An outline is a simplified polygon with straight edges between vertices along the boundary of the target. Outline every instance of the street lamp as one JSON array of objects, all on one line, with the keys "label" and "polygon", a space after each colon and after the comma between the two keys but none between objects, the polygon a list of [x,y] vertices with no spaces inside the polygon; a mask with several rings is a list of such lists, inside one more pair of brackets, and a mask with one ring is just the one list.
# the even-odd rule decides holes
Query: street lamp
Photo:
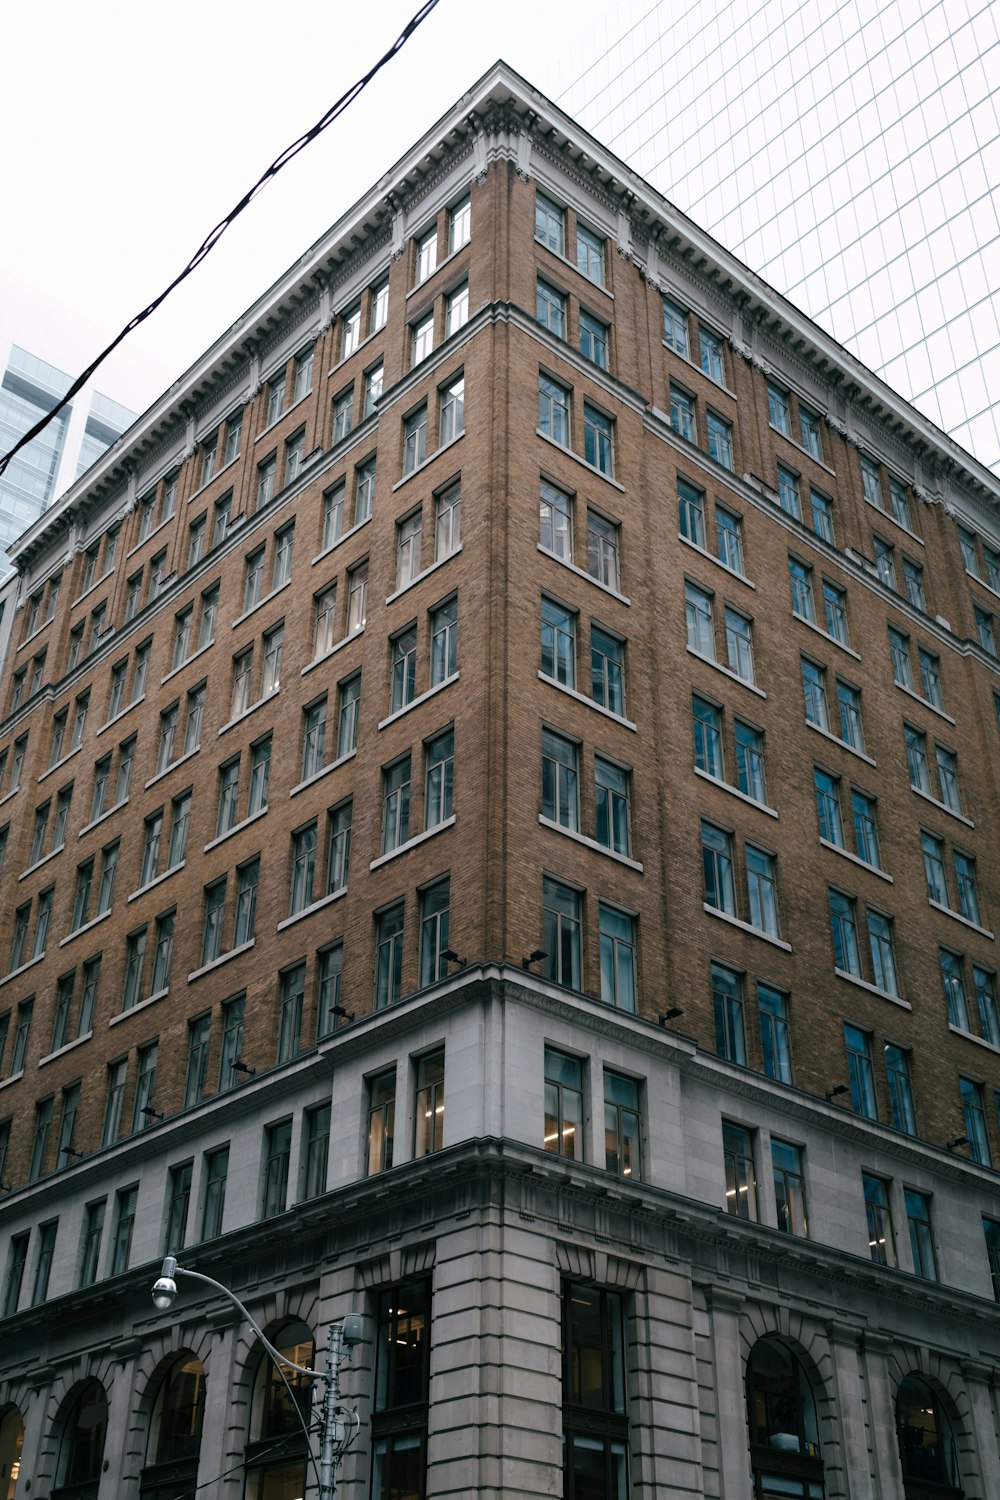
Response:
[{"label": "street lamp", "polygon": [[358,1423],[357,1414],[342,1407],[340,1397],[340,1365],[356,1345],[364,1341],[364,1322],[362,1314],[348,1313],[341,1322],[329,1324],[325,1371],[316,1371],[296,1364],[273,1346],[239,1298],[227,1287],[207,1275],[179,1266],[175,1257],[166,1256],[160,1274],[152,1289],[152,1299],[155,1307],[163,1313],[171,1307],[177,1295],[176,1275],[180,1274],[210,1286],[230,1300],[238,1309],[270,1356],[286,1388],[303,1430],[311,1459],[310,1434],[282,1365],[311,1380],[321,1380],[324,1385],[318,1478],[320,1500],[333,1500],[336,1488],[334,1474],[347,1445],[347,1430],[349,1423]]}]

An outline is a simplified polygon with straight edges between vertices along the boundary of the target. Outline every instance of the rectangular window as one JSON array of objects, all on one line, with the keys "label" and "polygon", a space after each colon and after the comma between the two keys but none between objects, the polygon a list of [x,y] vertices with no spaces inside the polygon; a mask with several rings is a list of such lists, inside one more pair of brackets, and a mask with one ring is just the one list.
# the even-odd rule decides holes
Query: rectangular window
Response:
[{"label": "rectangular window", "polygon": [[686,312],[671,300],[663,298],[663,311],[664,343],[675,352],[685,358],[689,358],[688,320]]},{"label": "rectangular window", "polygon": [[168,1173],[166,1230],[164,1243],[166,1253],[175,1254],[184,1248],[186,1242],[193,1169],[193,1163],[189,1161],[170,1168]]},{"label": "rectangular window", "polygon": [[157,1062],[158,1044],[154,1042],[138,1049],[136,1089],[133,1104],[132,1133],[136,1133],[150,1125],[156,1117],[153,1102]]},{"label": "rectangular window", "polygon": [[415,684],[417,632],[414,624],[390,640],[390,712],[396,713],[411,703],[415,696]]},{"label": "rectangular window", "polygon": [[396,524],[396,591],[404,589],[420,575],[421,564],[422,514],[419,510]]},{"label": "rectangular window", "polygon": [[863,753],[865,749],[861,713],[860,691],[838,678],[836,684],[840,737],[848,746]]},{"label": "rectangular window", "polygon": [[464,376],[460,376],[439,391],[439,447],[445,446],[464,432]]},{"label": "rectangular window", "polygon": [[326,1192],[331,1126],[331,1104],[325,1104],[306,1110],[304,1116],[302,1151],[303,1165],[302,1171],[303,1199],[310,1199]]},{"label": "rectangular window", "polygon": [[736,916],[736,905],[733,872],[733,851],[731,834],[702,820],[701,831],[704,883],[704,899],[707,906],[731,916]]},{"label": "rectangular window", "polygon": [[702,324],[699,328],[699,341],[701,370],[718,384],[725,384],[725,379],[722,340]]},{"label": "rectangular window", "polygon": [[584,457],[586,461],[608,477],[614,477],[614,420],[584,400],[583,409]]},{"label": "rectangular window", "polygon": [[914,1100],[910,1073],[909,1050],[887,1042],[883,1048],[887,1075],[891,1120],[894,1128],[910,1135],[917,1135]]},{"label": "rectangular window", "polygon": [[755,674],[753,648],[752,623],[749,619],[731,607],[726,605],[724,613],[728,667],[738,677],[752,685],[755,681]]},{"label": "rectangular window", "polygon": [[447,960],[445,955],[449,950],[450,877],[445,877],[420,892],[420,986],[425,987],[447,977]]},{"label": "rectangular window", "polygon": [[358,673],[338,685],[338,734],[337,757],[339,759],[353,752],[357,747],[361,681],[361,675]]},{"label": "rectangular window", "polygon": [[261,1218],[266,1219],[282,1214],[286,1208],[292,1125],[291,1119],[265,1127],[263,1149],[263,1176]]},{"label": "rectangular window", "polygon": [[568,562],[573,561],[573,497],[542,480],[540,487],[539,513],[540,521],[540,545],[550,552]]},{"label": "rectangular window", "polygon": [[892,1267],[897,1265],[894,1238],[888,1194],[888,1185],[884,1180],[864,1172],[862,1178],[871,1259],[875,1264]]},{"label": "rectangular window", "polygon": [[579,318],[579,338],[580,350],[584,357],[589,359],[602,369],[609,369],[609,346],[610,330],[606,323],[581,308]]},{"label": "rectangular window", "polygon": [[890,474],[889,478],[890,512],[899,525],[908,530],[912,530],[908,497],[905,487]]},{"label": "rectangular window", "polygon": [[820,424],[818,416],[800,403],[799,409],[801,438],[803,448],[813,457],[822,461],[822,453]]},{"label": "rectangular window", "polygon": [[459,484],[455,484],[435,497],[434,505],[435,513],[435,561],[439,561],[455,552],[460,544],[460,511],[461,493]]},{"label": "rectangular window", "polygon": [[769,418],[770,424],[786,436],[790,436],[791,429],[789,401],[787,393],[768,381],[767,387]]},{"label": "rectangular window", "polygon": [[294,364],[294,379],[293,402],[298,402],[311,391],[314,357],[314,349],[311,345],[296,357]]},{"label": "rectangular window", "polygon": [[853,787],[851,795],[852,820],[855,848],[858,858],[876,868],[880,868],[880,850],[876,817],[876,805],[875,800]]},{"label": "rectangular window", "polygon": [[911,1252],[914,1274],[935,1282],[938,1276],[930,1216],[930,1196],[909,1188],[904,1188],[904,1195]]},{"label": "rectangular window", "polygon": [[364,372],[363,404],[362,413],[363,418],[367,418],[375,413],[382,394],[384,381],[384,365],[381,360]]},{"label": "rectangular window", "polygon": [[343,965],[343,942],[338,942],[319,952],[318,960],[317,1039],[333,1033],[339,1016],[347,1015],[341,1004],[341,985]]},{"label": "rectangular window", "polygon": [[998,1014],[996,990],[994,976],[989,972],[974,965],[973,975],[981,1033],[983,1038],[995,1046],[1000,1046],[1000,1014]]},{"label": "rectangular window", "polygon": [[685,584],[685,602],[688,649],[710,660],[715,661],[715,646],[712,595],[688,580]]},{"label": "rectangular window", "polygon": [[984,651],[992,657],[996,657],[997,651],[994,629],[994,621],[992,615],[974,605],[974,614],[978,640]]},{"label": "rectangular window", "polygon": [[539,405],[538,424],[540,432],[562,446],[569,447],[570,423],[570,395],[569,390],[544,374],[539,373]]},{"label": "rectangular window", "polygon": [[714,962],[710,967],[715,1033],[716,1052],[721,1057],[742,1066],[747,1066],[742,975]]},{"label": "rectangular window", "polygon": [[279,374],[272,378],[268,386],[265,426],[269,427],[276,421],[281,414],[284,406],[285,390],[285,373],[283,369]]},{"label": "rectangular window", "polygon": [[471,198],[467,195],[449,210],[448,220],[449,238],[449,254],[453,253],[469,242],[471,231]]},{"label": "rectangular window", "polygon": [[110,1271],[112,1276],[122,1273],[128,1268],[138,1196],[138,1186],[134,1185],[120,1190],[116,1193],[116,1211]]},{"label": "rectangular window", "polygon": [[237,1065],[241,1059],[244,1032],[245,998],[240,995],[222,1004],[222,1020],[223,1030],[220,1057],[219,1090],[222,1091],[233,1087],[239,1079],[240,1073]]},{"label": "rectangular window", "polygon": [[565,210],[536,190],[535,219],[535,238],[562,257],[565,253]]},{"label": "rectangular window", "polygon": [[396,1083],[396,1069],[394,1067],[371,1078],[368,1085],[367,1154],[367,1175],[374,1175],[391,1168],[393,1161]]},{"label": "rectangular window", "polygon": [[442,1051],[419,1058],[416,1071],[416,1089],[414,1155],[416,1159],[441,1149],[444,1143],[445,1071],[445,1055]]},{"label": "rectangular window", "polygon": [[846,603],[846,591],[824,579],[822,586],[824,623],[827,632],[833,640],[844,646],[849,645]]},{"label": "rectangular window", "polygon": [[897,586],[895,563],[895,552],[893,547],[878,537],[873,537],[874,558],[876,570],[881,581],[889,588],[896,592]]},{"label": "rectangular window", "polygon": [[203,966],[214,961],[221,955],[223,934],[224,908],[226,893],[226,878],[224,877],[205,888],[205,905],[201,965]]},{"label": "rectangular window", "polygon": [[828,897],[835,965],[836,969],[855,978],[861,978],[861,967],[857,928],[856,905],[854,899],[830,887]]},{"label": "rectangular window", "polygon": [[599,906],[600,962],[601,972],[601,998],[605,1003],[634,1014],[637,1004],[635,921],[632,916],[602,902]]},{"label": "rectangular window", "polygon": [[425,830],[437,826],[452,815],[453,803],[454,749],[454,729],[448,729],[425,743],[425,803],[424,814]]},{"label": "rectangular window", "polygon": [[878,1115],[870,1034],[860,1028],[846,1022],[843,1030],[852,1107],[856,1113],[875,1120]]},{"label": "rectangular window", "polygon": [[544,1125],[543,1144],[546,1151],[582,1162],[584,1154],[583,1127],[583,1063],[578,1059],[546,1046],[544,1050]]},{"label": "rectangular window", "polygon": [[372,457],[356,467],[355,474],[355,504],[354,525],[359,525],[370,518],[373,512],[376,477],[376,458]]},{"label": "rectangular window", "polygon": [[928,703],[939,710],[943,710],[943,699],[941,687],[939,658],[933,653],[921,647],[918,651],[918,655],[923,696]]},{"label": "rectangular window", "polygon": [[969,1155],[972,1160],[982,1165],[993,1166],[987,1130],[982,1088],[981,1084],[961,1076],[959,1082],[965,1131],[969,1144]]},{"label": "rectangular window", "polygon": [[289,914],[293,915],[311,905],[313,899],[317,836],[317,823],[313,822],[292,834],[291,884]]},{"label": "rectangular window", "polygon": [[345,493],[345,485],[342,481],[324,493],[323,501],[323,526],[321,546],[324,551],[332,547],[342,534]]},{"label": "rectangular window", "polygon": [[909,603],[922,611],[926,611],[927,606],[923,580],[923,571],[922,567],[904,556],[902,561],[904,584],[904,592]]},{"label": "rectangular window", "polygon": [[695,695],[692,698],[692,709],[696,767],[718,781],[725,780],[722,734],[722,713],[716,705]]},{"label": "rectangular window", "polygon": [[295,527],[293,522],[276,534],[272,590],[276,591],[291,579]]},{"label": "rectangular window", "polygon": [[204,1191],[199,1239],[203,1241],[214,1239],[222,1233],[229,1160],[229,1144],[205,1154],[203,1171]]},{"label": "rectangular window", "polygon": [[36,1306],[44,1303],[47,1298],[52,1263],[55,1249],[58,1224],[57,1219],[39,1225],[35,1272],[31,1305]]},{"label": "rectangular window", "polygon": [[552,731],[542,728],[542,812],[544,817],[576,832],[579,827],[579,786],[577,745]]},{"label": "rectangular window", "polygon": [[191,754],[200,747],[200,735],[207,689],[204,683],[188,692],[186,700],[186,715],[184,741],[182,754],[186,755]]},{"label": "rectangular window", "polygon": [[386,854],[404,844],[408,838],[411,767],[410,755],[408,755],[383,771],[383,827],[381,853]]},{"label": "rectangular window", "polygon": [[204,1095],[206,1080],[206,1073],[211,1030],[211,1014],[205,1014],[188,1022],[188,1055],[184,1097],[185,1107],[189,1107],[199,1102]]},{"label": "rectangular window", "polygon": [[255,858],[240,867],[237,873],[237,895],[235,911],[234,940],[234,948],[254,940],[257,887],[259,880],[259,859]]},{"label": "rectangular window", "polygon": [[957,769],[957,759],[956,754],[939,744],[935,744],[935,760],[938,777],[941,803],[948,809],[957,813],[961,813],[961,801],[959,791]]},{"label": "rectangular window", "polygon": [[693,443],[697,441],[696,408],[694,397],[678,386],[671,384],[669,390],[671,426],[675,432],[687,441]]},{"label": "rectangular window", "polygon": [[327,889],[327,894],[333,894],[345,888],[348,882],[352,820],[352,800],[348,799],[330,813],[329,834],[329,859]]},{"label": "rectangular window", "polygon": [[763,732],[736,718],[734,724],[738,789],[746,796],[762,804],[766,804],[766,790],[764,766]]},{"label": "rectangular window", "polygon": [[350,432],[352,428],[352,421],[354,390],[353,385],[333,399],[333,419],[332,442],[334,446],[343,440]]},{"label": "rectangular window", "polygon": [[631,853],[630,836],[629,771],[599,756],[595,756],[595,833],[598,844],[627,858]]},{"label": "rectangular window", "polygon": [[348,571],[347,636],[355,634],[364,628],[366,621],[367,589],[368,581],[368,562],[365,560]]},{"label": "rectangular window", "polygon": [[781,509],[797,520],[801,520],[801,505],[799,483],[799,475],[779,464],[777,468],[779,503]]},{"label": "rectangular window", "polygon": [[767,1076],[785,1083],[793,1083],[791,1060],[790,1031],[788,1017],[788,999],[783,993],[766,984],[758,983],[757,990],[763,1066]]},{"label": "rectangular window", "polygon": [[995,1300],[1000,1301],[1000,1222],[983,1216],[982,1222],[994,1296]]},{"label": "rectangular window", "polygon": [[403,420],[403,474],[408,474],[425,461],[426,455],[427,423],[427,405],[425,403]]},{"label": "rectangular window", "polygon": [[792,608],[795,614],[809,623],[815,624],[815,604],[813,592],[813,571],[812,567],[789,555],[788,565],[791,588]]},{"label": "rectangular window", "polygon": [[637,1181],[641,1179],[639,1083],[635,1080],[605,1069],[604,1074],[605,1134],[605,1165],[607,1170]]},{"label": "rectangular window", "polygon": [[747,843],[745,850],[750,925],[773,937],[779,937],[779,923],[776,890],[776,860],[772,855]]},{"label": "rectangular window", "polygon": [[411,326],[410,334],[411,348],[411,366],[415,366],[427,358],[433,350],[434,342],[434,316],[432,312]]},{"label": "rectangular window", "polygon": [[144,961],[146,942],[146,929],[142,928],[128,936],[126,942],[126,957],[122,1004],[122,1012],[126,1011],[134,1007],[142,997],[142,988]]},{"label": "rectangular window", "polygon": [[[618,717],[625,716],[624,667],[625,643],[594,623],[591,627],[591,694],[594,701]],[[575,686],[571,680],[567,685]]]},{"label": "rectangular window", "polygon": [[277,463],[276,456],[273,454],[257,466],[257,483],[254,507],[254,513],[259,512],[270,503],[275,492]]},{"label": "rectangular window", "polygon": [[554,982],[579,991],[582,983],[582,929],[581,896],[579,891],[547,876],[543,880],[543,945],[546,953],[545,966],[546,977]]},{"label": "rectangular window", "polygon": [[921,845],[928,898],[932,902],[945,907],[949,906],[944,867],[944,846],[942,840],[924,831],[921,835]]},{"label": "rectangular window", "polygon": [[437,265],[437,229],[436,224],[416,240],[416,264],[415,285],[419,285],[431,276]]},{"label": "rectangular window", "polygon": [[758,1216],[753,1141],[752,1133],[743,1127],[724,1121],[722,1126],[724,1165],[726,1184],[726,1208],[729,1213],[754,1222]]},{"label": "rectangular window", "polygon": [[939,960],[949,1023],[964,1031],[970,1031],[967,1000],[961,960],[959,956],[948,950],[942,948],[939,952]]},{"label": "rectangular window", "polygon": [[403,953],[404,907],[403,902],[398,902],[376,916],[375,1009],[382,1008],[396,1002],[402,994],[402,967]]},{"label": "rectangular window", "polygon": [[558,338],[566,338],[567,310],[567,295],[539,277],[536,283],[536,318],[539,323]]},{"label": "rectangular window", "polygon": [[575,614],[543,596],[541,608],[541,673],[571,688],[575,688],[575,661],[576,631]]},{"label": "rectangular window", "polygon": [[359,303],[345,310],[342,316],[341,345],[341,359],[346,360],[359,347],[361,340],[361,308]]},{"label": "rectangular window", "polygon": [[265,633],[262,639],[264,655],[261,683],[261,698],[280,688],[280,672],[284,633],[283,622]]},{"label": "rectangular window", "polygon": [[808,1232],[806,1209],[805,1184],[801,1147],[772,1138],[771,1145],[772,1163],[777,1219],[777,1227],[784,1232],[805,1237]]},{"label": "rectangular window", "polygon": [[894,948],[893,925],[890,918],[869,908],[867,916],[868,922],[869,942],[874,982],[877,988],[888,994],[899,995],[899,985]]},{"label": "rectangular window", "polygon": [[602,237],[578,222],[576,233],[576,255],[577,269],[585,276],[599,285],[604,285],[604,241]]},{"label": "rectangular window", "polygon": [[705,546],[705,501],[704,492],[679,477],[677,483],[679,518],[679,528],[681,536],[703,550]]},{"label": "rectangular window", "polygon": [[[94,1284],[97,1279],[99,1267],[101,1246],[106,1210],[106,1199],[101,1199],[86,1205],[81,1239],[80,1266],[78,1286],[84,1288]],[[176,1246],[181,1249],[183,1240]]]},{"label": "rectangular window", "polygon": [[733,445],[733,428],[731,423],[709,410],[706,417],[707,427],[708,451],[711,458],[728,470],[734,470]]},{"label": "rectangular window", "polygon": [[117,842],[105,847],[102,851],[102,866],[100,883],[98,892],[97,911],[98,916],[110,910],[113,898],[114,886],[121,844]]}]

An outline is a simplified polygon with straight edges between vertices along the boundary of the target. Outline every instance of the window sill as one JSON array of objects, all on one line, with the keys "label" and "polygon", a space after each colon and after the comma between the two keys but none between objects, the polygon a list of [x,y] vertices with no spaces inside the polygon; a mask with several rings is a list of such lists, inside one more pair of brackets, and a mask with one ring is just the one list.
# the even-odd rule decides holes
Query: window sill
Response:
[{"label": "window sill", "polygon": [[185,861],[181,860],[178,864],[171,867],[161,874],[155,877],[129,895],[127,899],[128,903],[135,901],[148,892],[161,884],[170,877],[185,868]]},{"label": "window sill", "polygon": [[465,428],[446,443],[440,446],[432,453],[428,455],[418,464],[408,471],[397,481],[392,486],[390,493],[394,493],[416,476],[425,470],[438,459],[441,454],[449,450],[465,436]]},{"label": "window sill", "polygon": [[706,903],[703,903],[703,911],[753,936],[788,952],[793,951],[790,943],[753,926],[746,922]]},{"label": "window sill", "polygon": [[993,941],[995,940],[993,932],[967,918],[960,913],[928,898],[929,906],[933,909],[946,915],[972,930]]},{"label": "window sill", "polygon": [[557,833],[564,835],[604,856],[640,873],[645,873],[643,864],[608,847],[595,840],[544,816],[539,814],[539,824]]},{"label": "window sill", "polygon": [[234,629],[263,608],[282,592],[290,586],[292,580],[290,578],[264,596],[238,616],[231,624],[231,628]]},{"label": "window sill", "polygon": [[636,724],[606,708],[591,698],[548,676],[539,670],[537,675],[539,679],[545,682],[579,702],[584,704],[608,719],[634,732],[638,729]]},{"label": "window sill", "polygon": [[[275,688],[244,710],[228,721],[216,732],[219,737],[253,714],[259,709],[276,698],[280,692],[280,688]],[[146,783],[147,787],[152,783]],[[180,761],[173,764],[180,764]]]},{"label": "window sill", "polygon": [[591,463],[568,447],[560,443],[538,428],[536,435],[559,452],[565,455],[580,465],[590,473],[605,481],[622,494],[626,493],[624,485],[612,476]]},{"label": "window sill", "polygon": [[255,945],[255,937],[229,951],[195,970],[188,973],[187,978],[189,983],[218,968],[240,955],[252,949]]},{"label": "window sill", "polygon": [[912,1010],[912,1004],[901,997],[883,990],[859,977],[835,967],[834,972],[836,976],[878,997],[907,1010]]},{"label": "window sill", "polygon": [[282,931],[295,924],[326,908],[346,894],[347,884],[339,889],[313,902],[279,922],[276,927],[276,931]]},{"label": "window sill", "polygon": [[897,520],[892,514],[874,503],[865,496],[865,502],[880,518],[889,522],[910,540],[924,547],[924,540]]},{"label": "window sill", "polygon": [[793,608],[792,617],[800,623],[821,637],[824,641],[835,645],[849,656],[858,661],[862,659],[859,653],[827,632],[814,621],[810,620],[798,613]]},{"label": "window sill", "polygon": [[87,589],[71,602],[70,609],[74,609],[77,605],[93,593],[114,574],[114,567],[99,578],[94,581]]},{"label": "window sill", "polygon": [[237,453],[234,458],[230,459],[218,469],[188,497],[186,504],[189,505],[199,498],[208,490],[211,485],[238,462],[241,455]]},{"label": "window sill", "polygon": [[458,680],[460,675],[457,671],[451,676],[435,685],[413,699],[401,708],[395,711],[378,723],[377,727],[380,731],[440,692]]},{"label": "window sill", "polygon": [[315,566],[326,558],[344,543],[353,537],[360,529],[371,522],[371,515],[356,523],[347,530],[343,532],[327,547],[311,559],[311,566]]},{"label": "window sill", "polygon": [[876,875],[889,883],[893,883],[893,877],[879,867],[874,866],[845,848],[836,844],[829,840],[820,837],[819,841],[822,846],[849,860],[856,865]]},{"label": "window sill", "polygon": [[[438,275],[444,269],[453,263],[461,254],[464,249],[469,245],[470,241],[466,240],[463,244],[450,251],[444,259],[436,264],[433,270],[420,281],[414,284],[405,295],[407,300],[428,286]],[[413,315],[407,313],[408,318]]]},{"label": "window sill", "polygon": [[708,560],[721,569],[729,576],[739,581],[751,589],[756,591],[756,585],[744,575],[731,567],[715,555],[683,535],[680,531],[677,538],[682,544]]},{"label": "window sill", "polygon": [[426,841],[430,838],[455,824],[457,815],[453,814],[438,824],[409,839],[392,850],[370,862],[369,870],[374,871],[392,860]]},{"label": "window sill", "polygon": [[75,748],[70,750],[67,755],[55,762],[37,777],[37,784],[40,784],[57,771],[66,765],[73,757],[79,753],[82,747],[82,743]]},{"label": "window sill", "polygon": [[45,951],[35,956],[15,969],[0,977],[0,987],[23,974],[26,971],[43,960],[45,956]]},{"label": "window sill", "polygon": [[331,657],[344,648],[348,643],[358,639],[364,634],[365,626],[361,627],[350,634],[345,636],[332,647],[320,656],[315,658],[299,671],[303,677],[321,665],[329,661]]},{"label": "window sill", "polygon": [[[311,787],[328,775],[356,757],[356,747],[325,766],[290,789],[289,793],[290,797],[297,795]],[[209,845],[206,850],[213,846]]]},{"label": "window sill", "polygon": [[127,796],[121,802],[117,803],[79,830],[78,837],[82,837],[105,821],[122,808],[128,805],[129,799]]},{"label": "window sill", "polygon": [[0,1082],[0,1090],[19,1081],[23,1076],[23,1068],[17,1072],[10,1075],[5,1079]]},{"label": "window sill", "polygon": [[[202,655],[213,647],[215,642],[214,637],[209,641],[199,647],[190,655],[160,679],[161,686],[166,684],[174,677]],[[127,709],[122,712],[127,712]]]},{"label": "window sill", "polygon": [[15,797],[20,789],[20,785],[13,788],[1,798],[0,796],[0,807]]},{"label": "window sill", "polygon": [[974,1033],[949,1022],[948,1027],[950,1032],[976,1044],[996,1054],[1000,1054],[1000,1047]]},{"label": "window sill", "polygon": [[390,604],[413,588],[427,577],[435,572],[463,550],[461,542],[452,552],[437,560],[387,597],[385,601],[386,605]]},{"label": "window sill", "polygon": [[731,669],[723,664],[696,651],[689,645],[685,648],[689,654],[700,660],[763,699],[767,699],[767,694],[753,683],[741,677]]},{"label": "window sill", "polygon": [[255,822],[267,814],[268,806],[264,806],[210,841],[203,846],[203,852],[207,853]]},{"label": "window sill", "polygon": [[53,849],[46,855],[27,868],[17,877],[19,882],[23,880],[43,866],[52,859],[62,852],[65,847],[64,843]]},{"label": "window sill", "polygon": [[839,746],[867,764],[873,767],[877,766],[877,762],[871,757],[847,743],[847,742],[826,729],[806,718],[805,722],[808,728],[819,734],[832,743]]},{"label": "window sill", "polygon": [[65,946],[83,934],[91,930],[112,914],[110,906],[106,911],[100,913],[68,934],[59,943],[60,948]]},{"label": "window sill", "polygon": [[912,792],[925,800],[937,809],[946,813],[970,828],[975,828],[974,822],[963,814],[951,808],[945,804],[911,783]]},{"label": "window sill", "polygon": [[327,372],[327,378],[332,376],[346,365],[358,353],[365,348],[377,338],[378,334],[384,332],[386,324],[384,324],[379,328],[370,333],[363,339],[347,354],[342,356]]},{"label": "window sill", "polygon": [[895,680],[894,684],[896,688],[940,717],[955,727],[955,719],[907,686]]},{"label": "window sill", "polygon": [[[124,718],[129,712],[140,704],[145,701],[145,694],[141,694],[139,698],[134,699],[116,715],[107,721],[101,727],[97,729],[95,737],[99,737],[107,730]],[[160,682],[166,682],[168,678],[163,678]]]},{"label": "window sill", "polygon": [[165,988],[149,996],[110,1018],[108,1023],[109,1027],[119,1024],[128,1018],[150,1006],[168,995],[169,990]]},{"label": "window sill", "polygon": [[716,786],[751,806],[776,819],[780,816],[775,809],[744,793],[737,788],[719,778],[715,777],[696,766],[694,770],[697,776]]},{"label": "window sill", "polygon": [[93,1034],[92,1030],[81,1035],[39,1059],[37,1066],[40,1068],[70,1052],[92,1038]]},{"label": "window sill", "polygon": [[144,783],[144,789],[148,789],[169,775],[176,769],[200,752],[200,744],[179,757]]},{"label": "window sill", "polygon": [[551,559],[594,586],[598,587],[604,593],[630,607],[631,600],[616,589],[612,587],[558,554],[538,543],[536,548],[542,555]]}]

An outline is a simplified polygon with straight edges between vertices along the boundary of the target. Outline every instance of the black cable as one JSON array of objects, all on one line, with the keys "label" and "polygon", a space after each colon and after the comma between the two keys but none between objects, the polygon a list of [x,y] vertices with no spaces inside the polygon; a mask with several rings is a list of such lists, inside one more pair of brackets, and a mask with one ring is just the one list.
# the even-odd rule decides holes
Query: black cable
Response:
[{"label": "black cable", "polygon": [[364,76],[349,88],[309,130],[279,154],[254,185],[210,232],[185,267],[151,303],[129,321],[113,340],[77,378],[62,397],[45,416],[20,438],[11,450],[0,457],[0,477],[16,454],[42,432],[58,413],[67,405],[126,336],[150,316],[176,287],[200,264],[231,224],[273,177],[344,112],[377,74],[402,48],[416,29],[436,6],[439,0],[426,0],[389,49]]}]

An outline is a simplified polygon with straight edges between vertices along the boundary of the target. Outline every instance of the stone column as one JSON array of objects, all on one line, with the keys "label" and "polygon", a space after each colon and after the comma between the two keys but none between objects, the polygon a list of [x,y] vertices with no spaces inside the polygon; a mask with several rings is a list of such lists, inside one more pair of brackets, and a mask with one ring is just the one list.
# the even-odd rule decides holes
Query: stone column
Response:
[{"label": "stone column", "polygon": [[859,1355],[860,1329],[832,1320],[825,1325],[829,1339],[835,1378],[834,1407],[837,1414],[840,1438],[839,1475],[833,1465],[828,1465],[827,1489],[831,1496],[841,1492],[855,1500],[868,1500],[872,1489],[864,1406],[864,1394]]},{"label": "stone column", "polygon": [[739,1316],[744,1300],[742,1295],[717,1286],[705,1288],[711,1322],[718,1445],[719,1494],[722,1500],[752,1500],[752,1486],[745,1398],[739,1335]]},{"label": "stone column", "polygon": [[[962,1360],[961,1367],[970,1406],[971,1425],[974,1436],[974,1449],[978,1462],[981,1492],[987,1495],[1000,1472],[1000,1459],[990,1386],[991,1369],[972,1360]],[[963,1474],[963,1480],[972,1477]]]},{"label": "stone column", "polygon": [[132,1441],[132,1407],[136,1398],[136,1356],[141,1354],[143,1345],[137,1337],[126,1337],[111,1344],[111,1356],[116,1361],[108,1401],[108,1420],[104,1451],[103,1469],[99,1492],[100,1500],[124,1500],[138,1492],[137,1454],[129,1451]]},{"label": "stone column", "polygon": [[888,1372],[888,1355],[892,1347],[891,1341],[866,1330],[863,1336],[863,1359],[866,1372],[872,1445],[875,1462],[875,1483],[873,1494],[876,1500],[904,1500],[902,1475],[896,1438],[895,1412]]}]

